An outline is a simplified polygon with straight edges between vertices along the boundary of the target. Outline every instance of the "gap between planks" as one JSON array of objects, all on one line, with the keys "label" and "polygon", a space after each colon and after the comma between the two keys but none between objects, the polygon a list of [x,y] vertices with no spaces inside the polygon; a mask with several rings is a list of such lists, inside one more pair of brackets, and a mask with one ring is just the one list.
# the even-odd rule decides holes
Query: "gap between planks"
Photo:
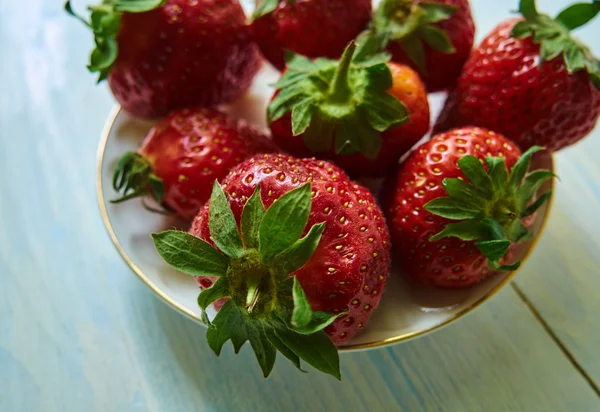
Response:
[{"label": "gap between planks", "polygon": [[600,386],[595,382],[582,365],[578,362],[576,358],[569,350],[546,321],[541,314],[526,295],[515,282],[511,282],[510,285],[518,297],[534,317],[541,325],[545,331],[560,349],[570,362],[586,381],[599,398],[600,396]]}]

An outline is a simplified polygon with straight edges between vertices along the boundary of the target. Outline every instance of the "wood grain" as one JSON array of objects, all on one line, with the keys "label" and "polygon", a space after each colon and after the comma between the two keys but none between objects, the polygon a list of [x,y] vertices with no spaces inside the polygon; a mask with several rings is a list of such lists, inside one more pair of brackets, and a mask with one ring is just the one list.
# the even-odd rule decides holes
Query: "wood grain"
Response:
[{"label": "wood grain", "polygon": [[[263,381],[247,346],[236,359],[229,349],[218,360],[208,349],[201,329],[157,300],[129,271],[108,240],[97,209],[94,189],[95,151],[99,133],[113,102],[104,86],[97,88],[83,66],[91,41],[80,25],[65,16],[57,2],[38,0],[22,3],[0,0],[0,227],[0,411],[102,411],[319,411],[323,410],[482,411],[600,411],[600,399],[509,287],[470,316],[432,335],[391,348],[342,356],[344,380],[342,384],[313,372],[302,376],[280,359],[270,380]],[[600,223],[598,217],[600,169],[593,157],[598,148],[598,135],[556,157],[562,178],[552,219],[543,241],[518,278],[519,284],[581,365],[600,381],[597,351],[599,340],[597,296],[600,292],[598,242]],[[476,11],[496,16],[500,1],[484,7],[476,1]]]}]

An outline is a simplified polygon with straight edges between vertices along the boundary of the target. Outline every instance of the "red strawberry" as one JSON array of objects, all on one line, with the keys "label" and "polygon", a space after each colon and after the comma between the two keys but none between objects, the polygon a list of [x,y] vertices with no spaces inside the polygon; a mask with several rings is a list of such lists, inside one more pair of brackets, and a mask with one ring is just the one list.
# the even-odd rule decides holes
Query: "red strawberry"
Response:
[{"label": "red strawberry", "polygon": [[219,111],[212,109],[200,108],[198,109],[185,109],[174,112],[157,124],[148,134],[137,153],[128,153],[124,155],[115,170],[113,184],[116,191],[121,192],[123,196],[114,202],[123,201],[134,197],[150,195],[157,201],[186,219],[192,219],[204,203],[209,199],[214,181],[222,179],[233,167],[247,158],[258,153],[268,153],[277,151],[274,144],[264,136],[244,123],[235,121]]},{"label": "red strawberry", "polygon": [[338,58],[350,41],[354,39],[367,25],[371,17],[372,5],[370,0],[259,0],[253,18],[255,19],[251,27],[255,40],[259,45],[263,55],[277,68],[282,71],[285,66],[284,53],[287,50],[313,58],[320,57]]},{"label": "red strawberry", "polygon": [[372,29],[382,37],[394,62],[408,64],[418,71],[430,92],[446,89],[454,85],[471,51],[474,42],[475,28],[468,0],[384,0],[374,14]]},{"label": "red strawberry", "polygon": [[507,136],[524,149],[538,144],[550,151],[555,151],[570,145],[583,138],[594,128],[600,113],[600,62],[593,58],[589,49],[570,36],[569,31],[580,26],[595,16],[600,9],[600,3],[588,4],[577,4],[565,10],[554,20],[545,15],[536,13],[534,1],[521,1],[520,10],[525,19],[513,19],[502,23],[491,32],[473,53],[464,68],[454,92],[450,97],[436,127],[440,131],[462,126],[473,125],[489,128]]},{"label": "red strawberry", "polygon": [[[100,73],[99,81],[107,77],[111,90],[123,108],[134,115],[147,118],[161,116],[175,109],[199,105],[210,105],[230,102],[246,91],[259,68],[260,62],[257,48],[251,40],[244,13],[237,0],[114,0],[92,8],[90,24],[82,19],[94,32],[96,44],[89,67],[90,71]],[[73,14],[68,1],[66,9]]]},{"label": "red strawberry", "polygon": [[331,159],[353,176],[379,177],[384,175],[397,164],[399,158],[428,132],[430,115],[426,91],[416,72],[407,66],[387,63],[385,55],[376,55],[369,61],[361,60],[361,50],[357,51],[358,60],[351,61],[356,45],[351,44],[339,62],[320,59],[315,62],[296,56],[290,62],[289,68],[276,85],[279,89],[269,107],[269,117],[274,140],[287,151],[298,156],[308,156],[314,154]]},{"label": "red strawberry", "polygon": [[[230,298],[219,311],[207,336],[209,344],[218,355],[224,342],[231,339],[237,352],[243,343],[249,338],[266,376],[272,368],[276,349],[299,366],[299,358],[323,371],[339,377],[339,366],[335,346],[349,339],[362,328],[378,305],[384,289],[390,263],[388,231],[382,214],[370,192],[365,188],[349,180],[342,170],[332,164],[312,159],[299,159],[282,155],[260,155],[252,158],[237,166],[222,182],[226,195],[217,183],[211,199],[194,220],[190,233],[170,232],[154,235],[158,250],[168,263],[178,269],[195,276],[201,276],[201,285],[208,288],[200,294],[199,301],[202,310],[219,298]],[[261,347],[254,341],[260,333]]]},{"label": "red strawberry", "polygon": [[550,171],[538,170],[527,174],[531,155],[540,148],[535,146],[523,155],[513,143],[499,134],[481,128],[463,128],[438,135],[418,148],[403,162],[395,178],[387,187],[387,210],[394,247],[395,256],[407,275],[424,283],[450,288],[466,287],[478,282],[499,270],[514,270],[519,262],[500,264],[510,259],[509,246],[527,238],[531,221],[528,217],[550,197],[549,191],[539,196],[535,202],[531,202],[541,184],[554,175]]}]

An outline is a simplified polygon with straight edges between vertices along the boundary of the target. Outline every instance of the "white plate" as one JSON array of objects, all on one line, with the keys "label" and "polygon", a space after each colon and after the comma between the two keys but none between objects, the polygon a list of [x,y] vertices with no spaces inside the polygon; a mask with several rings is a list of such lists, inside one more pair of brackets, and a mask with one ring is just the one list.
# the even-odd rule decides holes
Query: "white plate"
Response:
[{"label": "white plate", "polygon": [[[120,254],[141,280],[171,306],[199,323],[200,312],[196,302],[199,289],[194,279],[171,269],[159,256],[149,234],[174,227],[187,230],[176,220],[146,211],[139,201],[131,201],[116,205],[109,203],[116,195],[111,186],[112,174],[118,160],[123,153],[135,150],[153,123],[132,118],[116,107],[108,118],[99,147],[97,171],[97,189],[102,217],[110,235]],[[459,291],[440,290],[407,283],[394,266],[380,305],[363,331],[339,349],[352,350],[370,348],[396,343],[426,333],[458,319],[485,301],[505,285],[513,274],[503,274],[487,280],[475,287]],[[279,73],[265,64],[247,95],[226,110],[236,117],[243,117],[258,126],[266,129],[264,109],[273,91],[268,85],[277,79]],[[524,259],[532,249],[546,219],[550,207],[546,204],[537,214],[534,230],[535,238],[520,249],[518,257]],[[548,155],[534,159],[534,166],[553,170],[552,157]],[[431,100],[433,112],[437,113],[443,96],[433,96]],[[378,182],[365,182],[373,188]]]}]

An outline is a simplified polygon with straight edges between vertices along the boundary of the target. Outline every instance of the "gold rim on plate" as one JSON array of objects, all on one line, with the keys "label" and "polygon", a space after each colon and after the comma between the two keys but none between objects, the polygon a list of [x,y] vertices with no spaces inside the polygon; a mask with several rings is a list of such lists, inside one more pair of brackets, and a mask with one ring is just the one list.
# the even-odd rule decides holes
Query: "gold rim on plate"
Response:
[{"label": "gold rim on plate", "polygon": [[[97,153],[96,176],[96,189],[102,220],[115,247],[123,259],[140,280],[160,297],[166,303],[187,317],[201,324],[201,320],[198,315],[172,299],[158,287],[137,267],[124,250],[116,236],[109,219],[104,199],[102,180],[102,168],[106,146],[114,123],[121,109],[117,104],[112,110],[103,129]],[[477,301],[457,313],[452,317],[432,327],[372,342],[339,347],[338,351],[351,351],[368,349],[390,345],[418,337],[441,328],[471,312],[493,296],[509,282],[518,271],[518,269],[509,274],[499,283]],[[548,204],[542,221],[538,231],[522,261],[526,260],[534,249],[544,230],[552,207],[554,196],[552,196]],[[551,169],[554,169],[553,157],[550,155]],[[551,180],[550,188],[554,193],[554,180]]]}]

